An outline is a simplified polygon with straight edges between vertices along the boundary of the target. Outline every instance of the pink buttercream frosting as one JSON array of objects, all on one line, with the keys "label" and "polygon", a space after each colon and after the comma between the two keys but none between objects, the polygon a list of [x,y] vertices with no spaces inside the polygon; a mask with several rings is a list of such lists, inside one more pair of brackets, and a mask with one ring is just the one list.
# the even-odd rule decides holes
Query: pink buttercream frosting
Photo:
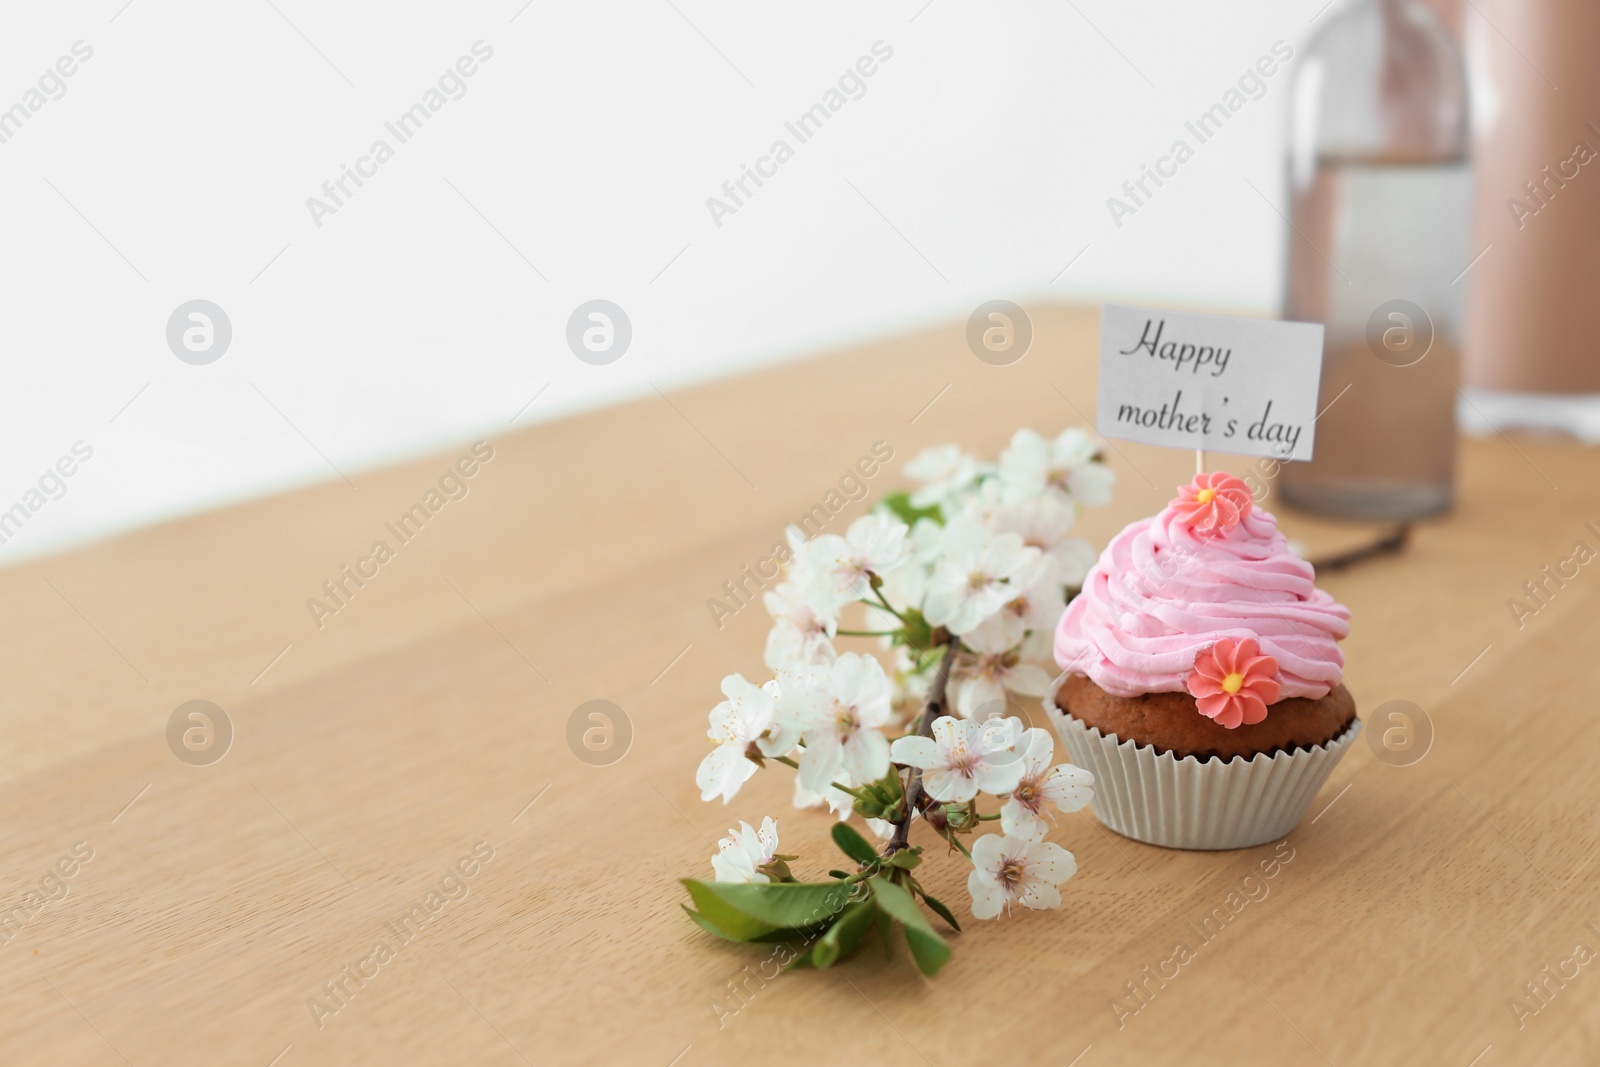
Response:
[{"label": "pink buttercream frosting", "polygon": [[1349,610],[1315,585],[1312,565],[1292,554],[1272,514],[1250,507],[1236,523],[1219,533],[1197,533],[1190,523],[1190,511],[1176,501],[1156,516],[1131,523],[1109,543],[1062,617],[1055,635],[1054,656],[1063,670],[1084,674],[1107,692],[1120,696],[1185,691],[1199,654],[1224,638],[1255,640],[1280,669],[1281,697],[1321,698],[1342,681],[1343,657],[1336,643],[1348,634]]}]

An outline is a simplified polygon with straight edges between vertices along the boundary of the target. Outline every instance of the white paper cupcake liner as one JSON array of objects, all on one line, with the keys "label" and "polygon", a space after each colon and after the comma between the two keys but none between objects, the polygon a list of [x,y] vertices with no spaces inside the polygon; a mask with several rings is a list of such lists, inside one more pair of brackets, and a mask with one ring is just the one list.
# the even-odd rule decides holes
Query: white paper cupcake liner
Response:
[{"label": "white paper cupcake liner", "polygon": [[1291,753],[1259,754],[1248,760],[1238,755],[1226,762],[1214,756],[1203,762],[1190,755],[1180,758],[1091,728],[1062,711],[1053,700],[1061,679],[1057,679],[1043,703],[1073,762],[1094,774],[1092,810],[1103,825],[1128,838],[1163,847],[1194,850],[1224,850],[1250,847],[1281,839],[1299,823],[1312,801],[1363,725],[1358,719],[1329,743]]}]

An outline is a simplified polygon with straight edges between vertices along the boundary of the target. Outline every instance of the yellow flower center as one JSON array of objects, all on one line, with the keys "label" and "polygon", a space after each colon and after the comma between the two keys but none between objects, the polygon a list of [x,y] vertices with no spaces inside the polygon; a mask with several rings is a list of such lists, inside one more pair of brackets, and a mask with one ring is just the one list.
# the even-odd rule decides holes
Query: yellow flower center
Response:
[{"label": "yellow flower center", "polygon": [[1196,499],[1199,504],[1208,504],[1215,498],[1217,491],[1212,488],[1204,488],[1198,492]]},{"label": "yellow flower center", "polygon": [[1244,678],[1242,674],[1236,672],[1228,674],[1222,681],[1221,684],[1223,690],[1230,695],[1237,694],[1242,686]]},{"label": "yellow flower center", "polygon": [[852,736],[860,724],[854,706],[846,706],[835,702],[835,720],[840,733],[846,736]]}]

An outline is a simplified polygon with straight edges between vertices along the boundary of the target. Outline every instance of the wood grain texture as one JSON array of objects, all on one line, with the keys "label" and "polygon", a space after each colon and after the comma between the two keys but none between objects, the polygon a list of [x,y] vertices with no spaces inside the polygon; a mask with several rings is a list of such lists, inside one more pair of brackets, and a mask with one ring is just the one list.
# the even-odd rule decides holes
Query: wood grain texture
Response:
[{"label": "wood grain texture", "polygon": [[[960,323],[490,438],[495,457],[319,629],[305,602],[363,554],[469,448],[244,505],[0,572],[7,617],[0,768],[0,907],[16,906],[79,841],[94,850],[54,900],[0,946],[0,1063],[168,1064],[627,1063],[655,1066],[770,1062],[979,1063],[1549,1064],[1594,1062],[1600,1043],[1600,961],[1582,968],[1518,1026],[1507,1003],[1583,943],[1600,950],[1600,814],[1594,783],[1600,565],[1585,567],[1519,630],[1506,602],[1600,523],[1600,471],[1594,453],[1555,441],[1463,441],[1460,507],[1419,530],[1409,551],[1323,580],[1354,612],[1347,679],[1364,716],[1397,697],[1422,705],[1436,730],[1431,752],[1414,766],[1390,767],[1358,743],[1289,841],[1293,858],[1208,941],[1193,931],[1273,849],[1209,855],[1162,851],[1109,835],[1085,814],[1062,817],[1052,836],[1079,858],[1061,910],[971,926],[937,980],[871,953],[833,971],[752,980],[762,950],[715,942],[681,915],[679,876],[709,876],[713,843],[734,820],[774,813],[803,873],[830,866],[826,820],[790,810],[788,771],[762,773],[730,806],[701,804],[691,780],[722,674],[760,675],[766,616],[756,605],[715,626],[705,604],[881,439],[896,460],[870,482],[872,497],[904,483],[898,469],[920,448],[952,439],[994,456],[1018,425],[1054,432],[1093,411],[1096,314],[1039,307],[1033,351],[1013,367],[988,367],[966,350]],[[1095,543],[1161,505],[1192,468],[1187,455],[1119,443],[1115,502],[1082,524]],[[494,853],[319,1029],[307,1002],[362,959],[480,841]],[[198,697],[226,708],[237,735],[225,759],[202,768],[178,762],[164,740],[172,709]],[[591,698],[616,702],[632,721],[632,748],[609,766],[586,765],[567,747],[568,716]],[[1359,543],[1370,531],[1283,514],[1285,529],[1316,552]],[[964,868],[931,858],[929,887],[965,913]],[[1182,940],[1196,955],[1162,986],[1144,979]],[[1120,1024],[1111,1004],[1132,980],[1154,992]],[[733,983],[746,988],[743,1010],[717,1017]]]}]

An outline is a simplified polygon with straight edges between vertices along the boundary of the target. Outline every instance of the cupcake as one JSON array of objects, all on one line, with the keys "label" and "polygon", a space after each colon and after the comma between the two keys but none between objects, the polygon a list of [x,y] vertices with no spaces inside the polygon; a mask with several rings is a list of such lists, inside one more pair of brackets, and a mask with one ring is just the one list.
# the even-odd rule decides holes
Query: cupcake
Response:
[{"label": "cupcake", "polygon": [[1094,812],[1109,829],[1145,843],[1187,849],[1238,849],[1278,839],[1294,827],[1360,728],[1353,699],[1342,683],[1343,659],[1336,642],[1348,634],[1349,611],[1315,586],[1313,567],[1291,553],[1273,515],[1257,507],[1243,481],[1221,472],[1201,474],[1156,516],[1126,526],[1108,545],[1058,624],[1053,654],[1063,671],[1045,705],[1074,762],[1093,772],[1096,783]]}]

